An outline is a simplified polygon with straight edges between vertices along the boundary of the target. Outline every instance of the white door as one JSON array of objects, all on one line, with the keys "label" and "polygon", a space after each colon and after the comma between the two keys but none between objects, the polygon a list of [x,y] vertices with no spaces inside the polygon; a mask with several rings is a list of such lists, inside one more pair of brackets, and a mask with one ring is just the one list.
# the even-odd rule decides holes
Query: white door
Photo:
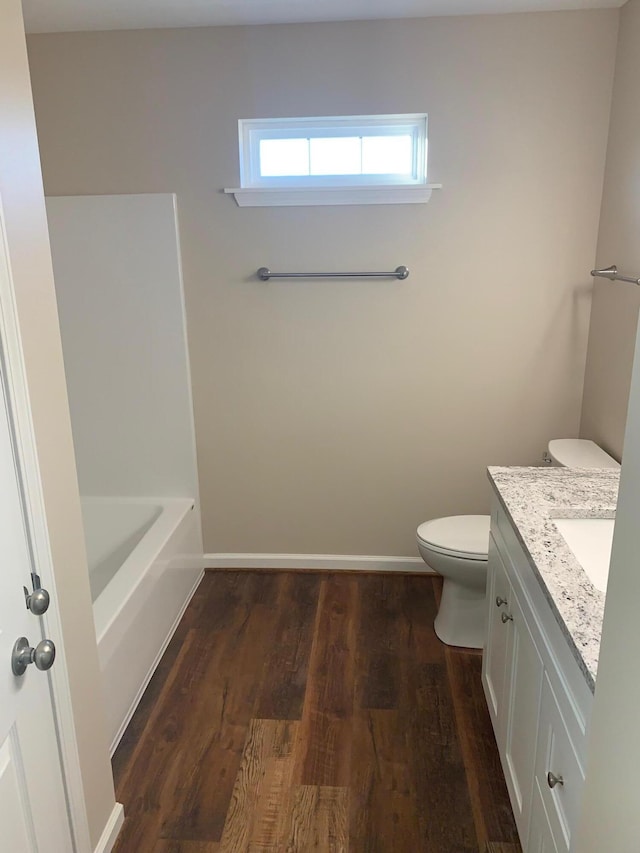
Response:
[{"label": "white door", "polygon": [[11,659],[14,642],[21,637],[26,637],[34,647],[42,640],[42,619],[27,609],[23,586],[32,589],[30,548],[22,507],[20,480],[15,459],[11,425],[3,376],[0,385],[0,850],[12,853],[72,853],[73,849],[59,754],[48,673],[37,669],[34,663],[29,664],[21,677],[12,673]]}]

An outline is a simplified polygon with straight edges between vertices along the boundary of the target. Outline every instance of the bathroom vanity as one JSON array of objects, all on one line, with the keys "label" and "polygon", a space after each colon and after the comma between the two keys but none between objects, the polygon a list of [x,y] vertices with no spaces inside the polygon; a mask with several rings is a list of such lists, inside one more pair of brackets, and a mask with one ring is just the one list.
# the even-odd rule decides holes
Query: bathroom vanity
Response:
[{"label": "bathroom vanity", "polygon": [[[482,680],[521,843],[525,853],[569,853],[579,813],[586,763],[588,729],[596,677],[605,594],[592,581],[558,527],[554,519],[612,519],[615,513],[619,472],[557,468],[489,468],[489,476],[495,492],[492,505],[487,592],[487,617]],[[583,535],[578,524],[578,537]]]}]

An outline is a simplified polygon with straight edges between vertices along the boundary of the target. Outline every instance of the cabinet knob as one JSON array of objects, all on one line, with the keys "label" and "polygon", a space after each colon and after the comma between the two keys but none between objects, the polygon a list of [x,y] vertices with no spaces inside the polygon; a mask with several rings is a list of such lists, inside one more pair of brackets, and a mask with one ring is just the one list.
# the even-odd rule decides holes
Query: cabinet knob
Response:
[{"label": "cabinet knob", "polygon": [[564,781],[562,776],[558,776],[549,771],[547,774],[547,783],[549,788],[553,789],[557,785],[564,786]]},{"label": "cabinet knob", "polygon": [[499,596],[497,596],[495,600],[496,606],[500,607],[507,604],[507,600]]},{"label": "cabinet knob", "polygon": [[504,611],[501,615],[501,621],[505,624],[509,621],[513,621],[513,617],[512,615],[505,612]]}]

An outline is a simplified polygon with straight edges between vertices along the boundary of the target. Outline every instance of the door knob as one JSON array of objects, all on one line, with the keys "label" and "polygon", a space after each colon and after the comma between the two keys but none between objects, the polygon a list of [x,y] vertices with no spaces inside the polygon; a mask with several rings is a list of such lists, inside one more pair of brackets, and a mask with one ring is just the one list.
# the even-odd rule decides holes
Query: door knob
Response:
[{"label": "door knob", "polygon": [[505,624],[509,621],[513,621],[513,616],[504,612],[501,615],[501,621]]},{"label": "door knob", "polygon": [[39,616],[44,614],[48,609],[50,602],[50,596],[47,590],[40,588],[36,588],[31,594],[26,587],[23,587],[25,596],[26,606],[33,614]]},{"label": "door knob", "polygon": [[31,647],[27,638],[21,637],[16,642],[13,648],[11,662],[13,674],[17,676],[22,676],[25,672],[29,664],[35,663],[37,669],[44,671],[50,669],[54,662],[56,653],[55,645],[51,640],[45,639],[38,643],[35,647]]},{"label": "door knob", "polygon": [[500,607],[507,604],[507,600],[499,596],[497,596],[495,600],[496,606]]}]

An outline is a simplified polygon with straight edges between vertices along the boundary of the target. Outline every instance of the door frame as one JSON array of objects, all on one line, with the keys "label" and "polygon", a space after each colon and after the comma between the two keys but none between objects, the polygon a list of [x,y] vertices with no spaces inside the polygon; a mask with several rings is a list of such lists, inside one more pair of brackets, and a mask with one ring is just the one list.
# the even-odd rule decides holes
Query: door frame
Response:
[{"label": "door frame", "polygon": [[0,276],[0,355],[6,375],[7,400],[19,470],[20,485],[23,497],[26,527],[36,571],[46,580],[46,586],[51,596],[49,608],[41,618],[43,635],[54,637],[57,649],[55,666],[47,673],[54,713],[71,832],[76,853],[83,853],[92,849],[76,733],[71,700],[71,694],[54,568],[51,553],[35,438],[35,433],[29,400],[27,374],[23,356],[14,287],[9,261],[9,245],[6,233],[4,211],[0,197],[0,240],[2,244]]},{"label": "door frame", "polygon": [[60,649],[55,666],[47,677],[54,707],[56,731],[74,853],[105,853],[110,850],[124,818],[122,806],[116,802],[108,748],[101,677],[90,592],[88,570],[47,225],[43,185],[21,0],[4,0],[0,5],[0,194],[2,221],[0,236],[7,254],[6,278],[0,289],[0,331],[4,337],[7,392],[12,410],[17,460],[21,468],[25,521],[39,574],[53,601],[42,625]]}]

